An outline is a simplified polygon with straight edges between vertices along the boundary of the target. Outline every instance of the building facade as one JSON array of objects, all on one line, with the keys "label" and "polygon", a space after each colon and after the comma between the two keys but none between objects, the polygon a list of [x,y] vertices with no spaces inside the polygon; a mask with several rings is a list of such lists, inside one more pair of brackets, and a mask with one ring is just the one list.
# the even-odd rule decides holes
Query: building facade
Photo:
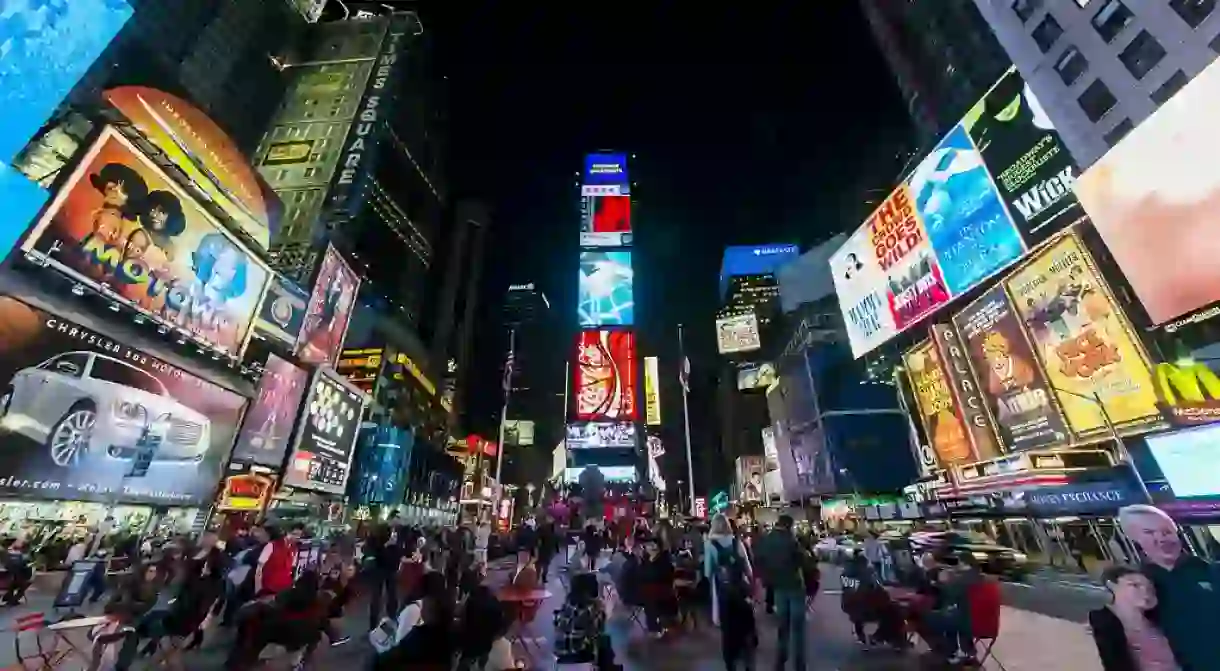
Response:
[{"label": "building facade", "polygon": [[1087,168],[1207,66],[1220,51],[1220,14],[1211,0],[1022,0],[1018,1],[974,0],[981,13],[1046,110],[1081,169]]},{"label": "building facade", "polygon": [[916,129],[920,147],[930,148],[999,78],[1011,64],[1003,49],[987,28],[987,24],[970,0],[906,0],[899,2],[884,0],[861,0],[863,10],[877,42],[894,75]]}]

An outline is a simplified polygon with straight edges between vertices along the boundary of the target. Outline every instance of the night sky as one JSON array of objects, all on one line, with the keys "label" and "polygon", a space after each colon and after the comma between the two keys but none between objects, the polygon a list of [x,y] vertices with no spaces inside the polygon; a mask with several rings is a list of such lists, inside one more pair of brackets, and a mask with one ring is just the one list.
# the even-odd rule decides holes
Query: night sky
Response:
[{"label": "night sky", "polygon": [[[499,374],[504,348],[488,331],[498,328],[503,297],[510,282],[536,281],[560,311],[565,327],[554,335],[556,356],[566,352],[574,334],[578,219],[576,176],[584,152],[616,149],[636,155],[630,166],[635,198],[636,321],[643,355],[660,355],[669,477],[683,469],[676,330],[679,323],[687,324],[687,350],[695,370],[691,410],[695,451],[715,437],[711,384],[716,363],[713,314],[718,305],[718,274],[724,245],[796,241],[803,249],[860,223],[865,189],[892,185],[863,177],[886,145],[877,139],[905,135],[908,121],[896,88],[855,2],[725,4],[709,11],[690,3],[533,3],[464,1],[443,3],[453,14],[420,11],[436,46],[436,63],[449,85],[450,186],[454,195],[481,198],[495,209],[481,301],[483,306],[466,428],[494,437],[500,402]],[[555,393],[563,392],[563,379],[555,379]]]}]

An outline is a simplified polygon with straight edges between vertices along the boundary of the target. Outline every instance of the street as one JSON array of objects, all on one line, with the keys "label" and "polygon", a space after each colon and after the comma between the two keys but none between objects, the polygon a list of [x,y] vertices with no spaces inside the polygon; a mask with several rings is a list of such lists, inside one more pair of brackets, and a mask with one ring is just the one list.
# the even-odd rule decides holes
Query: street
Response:
[{"label": "street", "polygon": [[[1092,639],[1083,623],[1088,611],[1104,602],[1103,593],[1054,583],[1049,580],[1034,580],[1026,585],[1005,585],[1000,637],[992,652],[1008,671],[1097,671],[1101,669]],[[808,668],[812,671],[868,671],[920,669],[918,653],[903,655],[882,650],[864,651],[855,642],[850,623],[839,608],[838,568],[825,564],[823,572],[823,591],[810,614],[808,634]],[[697,630],[660,641],[652,641],[620,612],[612,615],[609,627],[618,660],[628,671],[709,671],[722,668],[718,632],[703,620]],[[348,612],[343,626],[354,640],[338,648],[322,648],[312,668],[362,668],[373,654],[363,635],[367,626],[367,605],[359,600]],[[193,670],[222,669],[229,633],[213,634],[202,650],[187,656],[187,667]],[[554,638],[549,614],[562,603],[563,587],[553,576],[547,587],[555,595],[541,608],[533,634],[541,648],[548,651]],[[776,629],[769,617],[759,612],[760,644],[756,667],[767,668],[775,660]],[[40,611],[49,612],[51,593],[33,592],[29,604],[0,614],[6,630],[13,616]],[[0,638],[0,669],[17,669],[11,632]],[[488,581],[497,586],[506,581],[509,567],[501,561],[492,570]],[[536,668],[554,668],[551,660],[537,660]],[[84,668],[79,664],[66,669]]]}]

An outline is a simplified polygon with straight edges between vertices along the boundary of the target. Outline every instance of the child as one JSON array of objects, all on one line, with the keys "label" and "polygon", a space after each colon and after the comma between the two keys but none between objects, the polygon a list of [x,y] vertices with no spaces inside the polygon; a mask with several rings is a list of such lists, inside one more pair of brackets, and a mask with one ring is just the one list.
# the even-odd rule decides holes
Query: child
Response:
[{"label": "child", "polygon": [[596,664],[599,671],[611,671],[621,669],[614,662],[614,654],[609,637],[605,634],[606,614],[600,598],[599,585],[595,574],[586,572],[573,576],[567,600],[555,614],[554,622],[556,637],[554,652],[558,664]]}]

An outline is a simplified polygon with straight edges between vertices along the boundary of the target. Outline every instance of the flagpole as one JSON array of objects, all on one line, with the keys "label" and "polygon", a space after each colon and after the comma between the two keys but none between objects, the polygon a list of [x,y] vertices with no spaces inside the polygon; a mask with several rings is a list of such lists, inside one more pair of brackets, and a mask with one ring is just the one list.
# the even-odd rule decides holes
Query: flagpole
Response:
[{"label": "flagpole", "polygon": [[686,457],[687,461],[689,492],[689,513],[694,516],[695,508],[695,483],[693,473],[693,467],[688,402],[689,372],[689,362],[684,352],[683,331],[683,326],[679,323],[678,328],[679,352],[681,360],[680,378],[682,389],[682,395]]},{"label": "flagpole", "polygon": [[499,426],[498,449],[495,474],[496,490],[495,503],[492,513],[493,518],[498,517],[501,504],[502,494],[504,488],[501,480],[502,468],[506,450],[505,441],[505,432],[511,394],[513,369],[515,365],[515,327],[510,332],[510,339],[508,356],[506,362],[503,383],[504,398]]}]

